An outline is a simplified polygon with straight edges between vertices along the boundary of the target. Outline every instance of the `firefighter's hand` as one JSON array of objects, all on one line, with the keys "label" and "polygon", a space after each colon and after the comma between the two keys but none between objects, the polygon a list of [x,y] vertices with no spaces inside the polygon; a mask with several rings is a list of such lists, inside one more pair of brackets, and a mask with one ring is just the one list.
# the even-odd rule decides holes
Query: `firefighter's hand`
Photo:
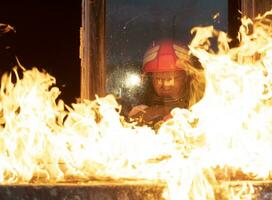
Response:
[{"label": "firefighter's hand", "polygon": [[140,105],[135,107],[130,111],[129,116],[129,117],[135,119],[138,123],[139,124],[146,124],[152,126],[158,122],[160,121],[162,122],[167,120],[169,115],[169,110],[163,106],[158,105],[147,107],[149,106],[144,105]]},{"label": "firefighter's hand", "polygon": [[133,107],[131,111],[129,112],[128,117],[132,118],[140,114],[141,113],[145,113],[145,109],[149,108],[148,107],[147,105],[142,105],[144,104]]},{"label": "firefighter's hand", "polygon": [[146,107],[145,112],[143,116],[143,120],[146,122],[153,122],[155,123],[163,119],[164,116],[166,115],[165,110],[163,106],[152,106],[147,108]]},{"label": "firefighter's hand", "polygon": [[130,111],[128,116],[131,118],[136,119],[138,120],[136,121],[147,123],[152,122],[156,122],[162,119],[164,115],[164,111],[162,106],[153,106],[149,107],[145,105],[140,105],[136,106]]}]

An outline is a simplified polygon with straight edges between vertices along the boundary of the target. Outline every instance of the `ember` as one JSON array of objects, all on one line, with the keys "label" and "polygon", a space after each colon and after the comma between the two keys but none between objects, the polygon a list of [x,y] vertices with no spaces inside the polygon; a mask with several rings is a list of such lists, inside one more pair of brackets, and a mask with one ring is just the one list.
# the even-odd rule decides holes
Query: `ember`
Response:
[{"label": "ember", "polygon": [[[125,121],[123,117],[119,115],[121,107],[111,95],[91,101],[86,100],[71,107],[66,106],[63,101],[56,99],[61,92],[54,85],[56,80],[45,72],[41,72],[34,68],[23,73],[23,78],[17,77],[16,83],[11,82],[11,76],[6,75],[2,76],[0,95],[0,180],[2,184],[14,186],[22,184],[53,184],[73,182],[89,185],[92,180],[103,180],[120,181],[129,179],[150,181],[154,185],[165,185],[164,192],[159,193],[166,199],[172,200],[183,199],[218,199],[218,186],[220,191],[225,190],[227,199],[247,199],[262,195],[264,190],[256,188],[256,182],[263,183],[271,179],[272,162],[267,162],[272,149],[272,108],[271,104],[272,90],[272,39],[271,22],[266,16],[271,16],[271,12],[256,18],[253,23],[250,19],[243,18],[243,24],[240,29],[240,47],[229,49],[228,40],[225,33],[215,30],[211,27],[200,27],[192,29],[196,34],[190,46],[191,52],[199,58],[205,70],[207,84],[204,98],[189,110],[175,108],[172,112],[173,118],[165,122],[157,132],[147,126],[139,127]],[[211,51],[209,38],[218,36],[218,52]]]}]

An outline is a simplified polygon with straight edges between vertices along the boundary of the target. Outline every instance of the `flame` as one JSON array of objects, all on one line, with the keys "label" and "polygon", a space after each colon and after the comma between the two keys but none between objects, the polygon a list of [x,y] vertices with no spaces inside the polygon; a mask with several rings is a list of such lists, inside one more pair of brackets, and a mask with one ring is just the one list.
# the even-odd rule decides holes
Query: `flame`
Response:
[{"label": "flame", "polygon": [[[239,34],[240,46],[232,49],[228,45],[229,40],[226,33],[216,30],[212,26],[206,27],[197,27],[192,30],[195,36],[190,45],[190,52],[198,57],[205,70],[206,86],[204,98],[188,110],[176,108],[172,110],[173,118],[167,121],[156,131],[147,126],[140,127],[125,121],[124,117],[120,116],[121,107],[112,95],[104,97],[98,97],[93,101],[85,100],[81,103],[73,104],[69,108],[62,100],[58,99],[60,92],[55,85],[55,78],[43,71],[37,69],[25,70],[22,79],[15,70],[15,82],[9,74],[3,75],[1,82],[0,99],[0,183],[5,184],[36,183],[87,182],[95,179],[110,180],[131,179],[148,180],[156,184],[164,184],[166,189],[163,195],[165,199],[173,200],[182,199],[215,199],[214,187],[220,183],[226,192],[229,199],[248,199],[253,197],[255,192],[252,183],[243,183],[238,188],[225,183],[228,181],[237,180],[256,180],[261,181],[270,180],[271,176],[272,163],[269,159],[272,146],[272,108],[271,104],[272,96],[272,49],[271,22],[268,18],[272,13],[270,12],[253,20],[243,17]],[[218,38],[218,51],[213,51],[210,40],[213,36]]]},{"label": "flame", "polygon": [[[242,168],[244,172],[251,172],[258,177],[268,177],[272,166],[272,162],[265,162],[271,149],[271,103],[271,49],[271,31],[268,23],[268,19],[258,16],[253,24],[252,20],[244,18],[240,30],[240,46],[229,50],[225,42],[220,40],[223,33],[215,31],[211,28],[207,29],[198,28],[197,35],[203,31],[209,31],[210,33],[200,40],[201,42],[192,41],[191,46],[191,51],[198,56],[205,69],[207,82],[205,96],[199,104],[195,105],[193,111],[197,113],[199,117],[199,128],[204,129],[210,154],[215,151],[212,157],[212,162],[221,165],[230,165],[236,167]],[[206,39],[212,35],[218,35],[219,51],[215,54],[205,50],[208,43]],[[206,44],[203,46],[203,40]],[[252,29],[250,33],[249,27]]]}]

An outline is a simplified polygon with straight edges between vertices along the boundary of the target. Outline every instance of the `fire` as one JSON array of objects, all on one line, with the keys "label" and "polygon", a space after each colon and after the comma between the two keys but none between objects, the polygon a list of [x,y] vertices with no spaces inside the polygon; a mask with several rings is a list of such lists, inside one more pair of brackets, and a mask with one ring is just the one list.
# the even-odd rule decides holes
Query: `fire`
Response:
[{"label": "fire", "polygon": [[[189,110],[176,108],[172,110],[173,118],[167,121],[156,131],[146,126],[139,127],[132,123],[126,122],[120,114],[121,107],[111,94],[102,98],[98,97],[93,101],[86,100],[68,107],[63,101],[58,99],[60,92],[55,85],[55,78],[45,72],[35,69],[25,70],[21,79],[15,70],[16,82],[12,81],[11,75],[4,75],[1,82],[0,101],[0,183],[5,184],[40,183],[50,184],[64,182],[87,182],[94,179],[111,180],[127,179],[148,180],[158,184],[166,184],[164,198],[169,200],[186,199],[215,199],[215,186],[221,184],[229,199],[252,199],[255,193],[252,183],[244,183],[236,187],[231,186],[231,180],[254,180],[263,181],[271,179],[272,162],[269,161],[272,144],[272,67],[272,41],[271,21],[266,17],[272,14],[267,12],[264,16],[257,17],[254,21],[244,18],[240,31],[240,46],[236,48],[229,48],[227,35],[210,27],[197,27],[193,29],[195,36],[190,45],[191,52],[198,57],[205,70],[206,88],[204,98]],[[212,51],[210,40],[213,36],[218,38],[218,51]]]},{"label": "fire", "polygon": [[[271,149],[271,106],[271,52],[271,30],[268,19],[259,16],[254,23],[249,19],[243,19],[243,25],[240,29],[240,46],[229,50],[225,43],[220,40],[222,33],[214,31],[210,28],[210,35],[215,34],[219,35],[219,50],[218,54],[210,53],[204,49],[205,46],[199,43],[198,47],[193,40],[191,49],[201,60],[206,72],[207,84],[205,96],[200,103],[193,108],[193,112],[197,112],[200,120],[199,127],[205,130],[209,152],[215,151],[212,157],[212,162],[222,165],[230,165],[236,167],[242,168],[244,172],[252,172],[257,177],[268,177],[272,166],[272,163],[264,161],[268,156]],[[201,39],[206,42],[209,35]],[[271,15],[270,12],[265,15]],[[201,28],[199,33],[203,31]],[[250,33],[249,27],[252,29]]]}]

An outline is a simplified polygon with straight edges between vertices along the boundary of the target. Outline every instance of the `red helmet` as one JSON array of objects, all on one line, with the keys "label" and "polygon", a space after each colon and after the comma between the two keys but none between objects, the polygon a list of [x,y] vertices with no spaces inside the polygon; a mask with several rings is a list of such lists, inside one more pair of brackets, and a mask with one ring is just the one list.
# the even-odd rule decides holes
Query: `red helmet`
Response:
[{"label": "red helmet", "polygon": [[147,50],[144,56],[143,65],[143,71],[144,73],[151,72],[169,72],[174,71],[185,70],[186,72],[186,68],[181,65],[177,65],[177,61],[180,60],[185,61],[185,63],[190,62],[190,57],[187,50],[183,47],[181,45],[177,44],[170,40],[165,40],[153,45],[152,47]]}]

